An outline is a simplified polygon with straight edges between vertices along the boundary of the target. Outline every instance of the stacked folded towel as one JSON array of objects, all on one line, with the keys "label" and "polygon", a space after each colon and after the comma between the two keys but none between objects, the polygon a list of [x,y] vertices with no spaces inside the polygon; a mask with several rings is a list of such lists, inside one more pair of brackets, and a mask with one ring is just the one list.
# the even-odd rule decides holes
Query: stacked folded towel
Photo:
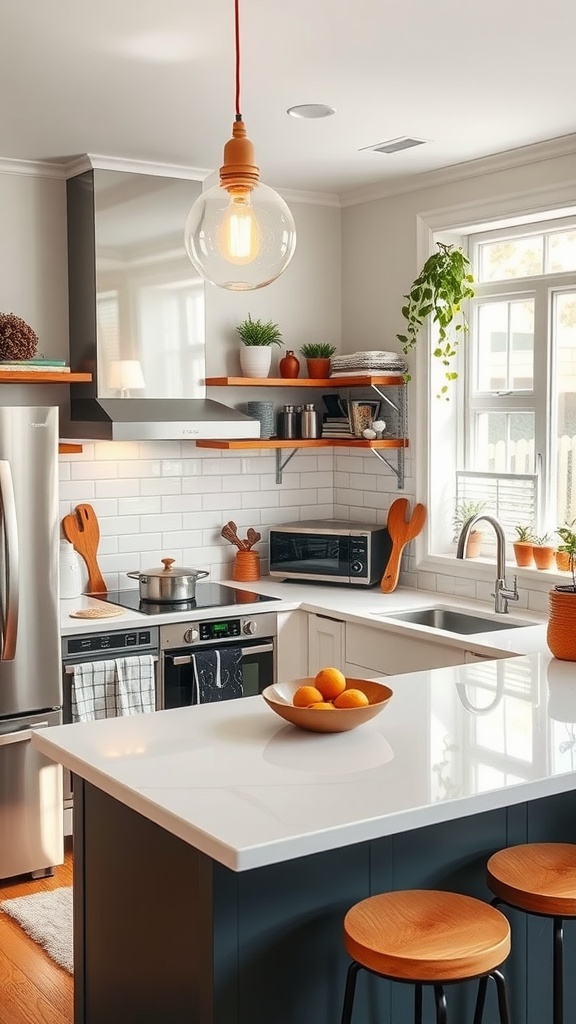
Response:
[{"label": "stacked folded towel", "polygon": [[378,375],[404,373],[407,368],[407,362],[398,352],[378,351],[361,351],[332,357],[330,367],[330,377],[362,375],[373,374]]}]

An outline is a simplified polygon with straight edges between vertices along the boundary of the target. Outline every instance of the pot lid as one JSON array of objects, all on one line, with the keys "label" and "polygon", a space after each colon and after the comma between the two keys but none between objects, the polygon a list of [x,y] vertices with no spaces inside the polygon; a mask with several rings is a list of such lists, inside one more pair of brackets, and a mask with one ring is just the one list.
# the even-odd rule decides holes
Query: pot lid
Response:
[{"label": "pot lid", "polygon": [[160,560],[165,565],[163,569],[156,568],[146,569],[140,573],[141,576],[165,578],[167,577],[174,578],[203,577],[209,575],[207,571],[190,568],[179,567],[174,565],[175,559],[171,558],[164,558]]}]

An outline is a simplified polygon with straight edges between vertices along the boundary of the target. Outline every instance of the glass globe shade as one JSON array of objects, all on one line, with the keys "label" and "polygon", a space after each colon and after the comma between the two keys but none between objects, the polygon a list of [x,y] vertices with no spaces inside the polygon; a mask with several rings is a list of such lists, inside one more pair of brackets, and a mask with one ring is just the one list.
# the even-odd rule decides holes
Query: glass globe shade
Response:
[{"label": "glass globe shade", "polygon": [[285,201],[271,188],[258,182],[254,188],[249,189],[243,186],[224,188],[219,184],[202,194],[192,206],[185,223],[185,245],[189,258],[202,277],[222,288],[238,291],[254,290],[268,285],[279,277],[289,264],[296,246],[296,234],[293,216]]}]

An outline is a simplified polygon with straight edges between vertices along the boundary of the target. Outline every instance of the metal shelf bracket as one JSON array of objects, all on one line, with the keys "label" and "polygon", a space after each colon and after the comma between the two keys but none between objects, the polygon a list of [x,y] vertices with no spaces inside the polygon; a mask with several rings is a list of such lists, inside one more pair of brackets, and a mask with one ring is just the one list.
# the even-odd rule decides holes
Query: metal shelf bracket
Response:
[{"label": "metal shelf bracket", "polygon": [[394,465],[387,457],[383,455],[381,450],[372,448],[371,450],[373,454],[391,470],[397,477],[399,490],[404,489],[405,481],[405,452],[403,448],[397,450],[397,466]]},{"label": "metal shelf bracket", "polygon": [[282,449],[278,448],[276,450],[276,484],[282,484],[282,475],[283,471],[298,450],[297,448],[293,449],[282,462]]}]

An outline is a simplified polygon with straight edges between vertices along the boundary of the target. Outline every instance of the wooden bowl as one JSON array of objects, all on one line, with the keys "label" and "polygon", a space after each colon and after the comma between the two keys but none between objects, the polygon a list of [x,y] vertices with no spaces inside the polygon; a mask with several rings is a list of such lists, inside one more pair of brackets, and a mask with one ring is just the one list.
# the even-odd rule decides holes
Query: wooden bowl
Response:
[{"label": "wooden bowl", "polygon": [[282,718],[300,728],[316,732],[341,732],[353,729],[377,716],[387,704],[393,692],[387,685],[373,681],[347,677],[347,689],[359,689],[367,696],[370,703],[364,707],[341,709],[320,709],[295,707],[292,703],[293,695],[300,686],[314,685],[314,676],[268,686],[262,691],[262,695],[268,706]]}]

